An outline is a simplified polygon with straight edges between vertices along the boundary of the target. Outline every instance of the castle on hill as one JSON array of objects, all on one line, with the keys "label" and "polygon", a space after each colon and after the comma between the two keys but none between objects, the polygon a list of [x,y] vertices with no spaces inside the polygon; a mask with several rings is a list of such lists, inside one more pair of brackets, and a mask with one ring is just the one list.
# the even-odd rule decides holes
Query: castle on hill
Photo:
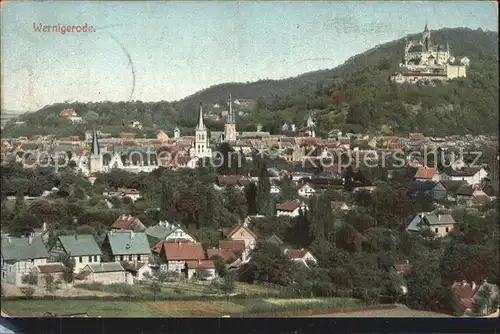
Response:
[{"label": "castle on hill", "polygon": [[390,80],[397,83],[414,83],[426,81],[428,82],[436,80],[445,81],[461,77],[466,77],[466,69],[470,62],[466,56],[457,62],[454,56],[452,56],[450,47],[447,41],[445,45],[435,44],[431,37],[431,33],[426,23],[421,39],[408,41],[405,46],[404,58],[403,63],[400,63],[401,72],[391,75]]}]

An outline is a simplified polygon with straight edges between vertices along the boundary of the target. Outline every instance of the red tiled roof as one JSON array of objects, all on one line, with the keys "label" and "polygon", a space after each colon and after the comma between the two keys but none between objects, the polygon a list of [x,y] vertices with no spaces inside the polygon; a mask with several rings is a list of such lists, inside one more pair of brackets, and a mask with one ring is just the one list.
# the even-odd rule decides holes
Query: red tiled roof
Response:
[{"label": "red tiled roof", "polygon": [[289,258],[294,259],[302,259],[307,253],[307,251],[303,249],[298,249],[300,250],[294,249],[290,249],[286,251],[286,254]]},{"label": "red tiled roof", "polygon": [[111,227],[111,228],[115,229],[134,230],[137,224],[138,225],[140,221],[135,217],[131,216],[122,215],[115,221]]},{"label": "red tiled roof", "polygon": [[214,248],[212,249],[208,249],[207,252],[207,256],[210,260],[211,259],[215,257],[219,257],[224,260],[227,261],[235,260],[237,257],[233,250],[229,249],[218,249]]},{"label": "red tiled roof", "polygon": [[257,236],[247,227],[241,224],[234,226],[233,227],[226,235],[226,237],[231,238],[241,229],[243,229],[248,233],[255,239],[257,239]]},{"label": "red tiled roof", "polygon": [[236,254],[241,254],[245,249],[245,242],[242,240],[220,240],[219,243],[219,249],[228,250],[230,250]]},{"label": "red tiled roof", "polygon": [[204,251],[200,243],[182,243],[180,242],[176,243],[172,243],[164,242],[162,247],[167,260],[181,261],[205,259]]},{"label": "red tiled roof", "polygon": [[436,171],[435,168],[423,167],[419,169],[415,174],[415,178],[422,179],[432,179],[432,178],[435,174]]},{"label": "red tiled roof", "polygon": [[91,273],[90,271],[83,271],[79,273],[74,276],[75,279],[79,280],[83,280],[87,278]]},{"label": "red tiled roof", "polygon": [[403,275],[409,272],[410,268],[411,268],[410,265],[405,263],[406,264],[397,264],[394,266],[398,274],[403,274]]},{"label": "red tiled roof", "polygon": [[37,265],[38,270],[41,274],[60,273],[65,271],[65,266],[61,263],[53,263],[49,264]]},{"label": "red tiled roof", "polygon": [[466,308],[471,308],[473,303],[473,298],[476,292],[476,290],[472,288],[471,284],[466,283],[464,284],[459,282],[455,282],[452,286],[452,291],[455,296],[459,297],[463,304]]},{"label": "red tiled roof", "polygon": [[186,261],[187,267],[189,269],[215,269],[215,265],[213,261],[211,260],[200,260],[196,261]]},{"label": "red tiled roof", "polygon": [[287,201],[278,207],[277,210],[283,211],[287,211],[291,212],[298,208],[300,206],[298,201]]}]

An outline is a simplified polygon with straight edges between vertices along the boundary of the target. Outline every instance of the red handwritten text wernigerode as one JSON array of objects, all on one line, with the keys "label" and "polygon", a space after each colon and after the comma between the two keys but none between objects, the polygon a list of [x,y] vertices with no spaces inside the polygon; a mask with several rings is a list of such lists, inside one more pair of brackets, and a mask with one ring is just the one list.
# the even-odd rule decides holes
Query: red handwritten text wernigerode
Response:
[{"label": "red handwritten text wernigerode", "polygon": [[33,29],[35,32],[52,33],[58,33],[62,34],[71,33],[82,33],[95,32],[95,27],[91,26],[86,23],[83,25],[65,25],[61,24],[53,25],[44,25],[41,23],[33,23]]}]

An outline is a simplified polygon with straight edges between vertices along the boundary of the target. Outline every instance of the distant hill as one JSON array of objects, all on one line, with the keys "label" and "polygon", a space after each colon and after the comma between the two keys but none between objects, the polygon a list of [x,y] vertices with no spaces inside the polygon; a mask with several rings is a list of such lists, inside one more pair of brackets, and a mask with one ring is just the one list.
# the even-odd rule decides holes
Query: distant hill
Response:
[{"label": "distant hill", "polygon": [[[203,101],[209,112],[213,103],[223,103],[231,93],[234,98],[255,100],[250,110],[245,110],[248,116],[238,118],[237,125],[239,130],[251,130],[258,123],[262,124],[265,130],[277,133],[284,122],[302,125],[309,114],[313,115],[318,127],[317,133],[324,136],[331,128],[340,128],[346,131],[388,134],[401,134],[409,132],[423,132],[429,135],[495,133],[498,122],[498,33],[462,28],[432,30],[432,40],[443,45],[448,40],[453,55],[457,58],[467,56],[471,62],[467,78],[455,80],[435,87],[399,86],[388,82],[389,75],[398,70],[398,64],[402,61],[405,43],[405,38],[381,45],[351,58],[337,68],[306,73],[297,77],[280,80],[267,80],[250,83],[228,83],[214,86],[198,92],[179,101],[146,103],[142,102],[62,103],[47,106],[34,113],[21,116],[27,126],[16,127],[9,124],[2,130],[2,136],[28,136],[32,134],[82,135],[85,129],[98,127],[107,132],[116,133],[129,131],[126,125],[132,120],[143,122],[145,135],[152,135],[156,129],[172,130],[178,124],[182,132],[191,131],[196,123],[198,102]],[[86,120],[84,124],[68,126],[68,121],[61,119],[58,113],[65,108],[72,108]],[[221,122],[206,120],[210,130],[221,130]],[[405,37],[411,39],[418,38],[420,33]]]}]

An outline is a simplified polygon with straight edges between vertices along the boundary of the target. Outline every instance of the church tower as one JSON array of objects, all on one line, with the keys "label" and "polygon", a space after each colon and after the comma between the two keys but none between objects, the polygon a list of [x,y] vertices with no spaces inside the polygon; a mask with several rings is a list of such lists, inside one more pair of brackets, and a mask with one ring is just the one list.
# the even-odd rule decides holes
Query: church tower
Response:
[{"label": "church tower", "polygon": [[94,130],[93,132],[91,148],[89,163],[89,172],[92,173],[101,172],[103,169],[103,157],[101,154],[100,148],[97,131]]},{"label": "church tower", "polygon": [[224,132],[224,138],[226,142],[235,142],[237,138],[236,137],[236,121],[234,111],[232,107],[232,100],[231,95],[230,95],[228,103],[228,114]]},{"label": "church tower", "polygon": [[199,113],[199,117],[198,124],[195,131],[195,146],[192,155],[199,158],[211,157],[212,155],[211,149],[209,146],[208,133],[207,129],[204,124],[203,117],[203,109],[202,104],[200,101]]},{"label": "church tower", "polygon": [[426,23],[422,36],[422,41],[423,47],[425,52],[428,52],[431,48],[431,33],[428,27],[427,23]]}]

